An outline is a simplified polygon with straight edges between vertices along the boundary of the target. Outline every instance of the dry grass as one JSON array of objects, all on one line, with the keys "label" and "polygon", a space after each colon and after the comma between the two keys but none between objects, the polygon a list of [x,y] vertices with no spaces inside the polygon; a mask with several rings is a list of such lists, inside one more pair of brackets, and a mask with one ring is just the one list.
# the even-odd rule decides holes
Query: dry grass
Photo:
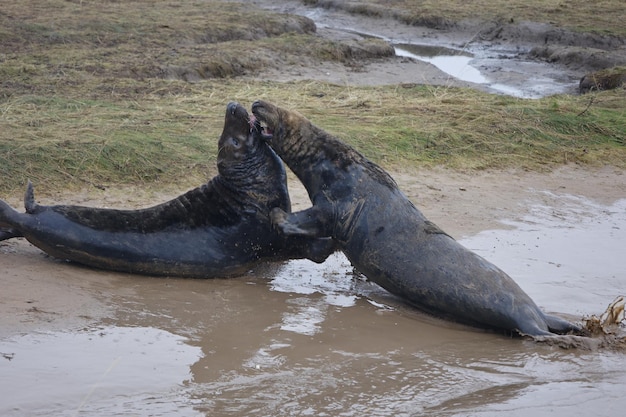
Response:
[{"label": "dry grass", "polygon": [[0,15],[0,41],[4,47],[0,78],[3,82],[3,96],[22,91],[26,86],[36,89],[55,87],[49,83],[80,83],[87,77],[183,79],[187,81],[255,74],[269,66],[277,67],[288,62],[330,60],[346,63],[365,57],[389,56],[394,50],[382,41],[364,41],[357,44],[334,43],[315,36],[315,25],[311,20],[298,16],[272,13],[248,7],[244,4],[209,1],[190,2],[141,0],[132,2],[44,0],[6,0]]},{"label": "dry grass", "polygon": [[[0,189],[4,191],[20,189],[28,178],[41,184],[63,182],[63,186],[91,184],[106,186],[112,183],[200,182],[214,174],[216,146],[227,101],[236,100],[248,105],[257,98],[265,98],[283,106],[299,110],[315,123],[340,137],[385,167],[395,169],[441,165],[459,169],[480,169],[514,167],[537,170],[546,169],[565,163],[626,166],[626,119],[623,92],[606,92],[583,96],[558,96],[534,101],[491,95],[468,90],[417,86],[409,88],[398,87],[352,88],[313,82],[286,83],[227,81],[190,84],[179,81],[153,81],[150,88],[132,97],[111,95],[100,100],[78,100],[74,98],[22,96],[0,102],[0,118],[3,128],[0,138]],[[112,83],[111,90],[126,90],[127,86]]]},{"label": "dry grass", "polygon": [[[384,45],[376,41],[355,45],[324,41],[311,33],[307,21],[293,16],[267,14],[252,8],[210,1],[186,2],[142,0],[132,2],[45,0],[6,0],[0,13],[0,127],[0,194],[20,192],[28,178],[37,183],[39,192],[91,185],[103,187],[119,183],[139,183],[158,186],[171,182],[192,186],[215,174],[216,141],[221,131],[226,103],[234,99],[246,105],[261,97],[300,111],[315,123],[342,138],[385,167],[396,169],[440,165],[461,169],[505,168],[548,169],[562,163],[611,164],[626,168],[626,106],[623,91],[605,92],[579,97],[561,96],[537,100],[525,100],[480,93],[472,90],[420,86],[363,88],[347,87],[314,82],[285,83],[241,81],[235,74],[252,73],[265,65],[286,65],[291,61],[315,63],[322,59],[343,62],[386,54]],[[297,56],[304,45],[308,55]],[[184,79],[205,80],[190,83]]]},{"label": "dry grass", "polygon": [[346,140],[375,160],[388,167],[396,169],[412,165],[419,166],[444,165],[459,169],[479,169],[513,167],[540,170],[564,163],[576,163],[596,165],[605,164],[625,166],[626,111],[623,106],[624,102],[623,92],[614,92],[591,96],[556,96],[538,100],[527,100],[486,94],[470,90],[420,86],[410,87],[350,88],[311,83],[298,89],[303,93],[287,99],[284,105],[298,109],[316,123]]}]

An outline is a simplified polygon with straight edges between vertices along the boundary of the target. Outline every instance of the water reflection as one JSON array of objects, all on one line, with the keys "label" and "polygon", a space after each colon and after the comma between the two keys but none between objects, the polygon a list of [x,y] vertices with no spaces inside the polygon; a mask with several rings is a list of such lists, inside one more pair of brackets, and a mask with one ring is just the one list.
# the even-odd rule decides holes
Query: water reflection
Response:
[{"label": "water reflection", "polygon": [[[388,351],[375,352],[377,343],[372,346],[370,352],[359,349],[307,349],[304,343],[277,347],[270,356],[274,357],[271,368],[253,367],[224,374],[220,379],[193,384],[193,393],[197,408],[208,415],[286,415],[353,416],[478,415],[494,415],[505,412],[515,415],[587,415],[608,400],[625,405],[619,394],[626,379],[623,373],[607,363],[624,360],[621,354],[587,354],[579,356],[575,353],[557,352],[535,346],[520,346],[519,341],[512,341],[508,349],[498,349],[502,341],[470,339],[466,342],[440,345],[439,350],[417,351],[405,346]],[[300,348],[313,354],[302,358],[296,352]],[[321,341],[313,338],[306,343],[317,345]],[[610,415],[602,413],[591,413],[595,415]]]},{"label": "water reflection", "polygon": [[337,303],[341,306],[348,307],[354,305],[356,298],[354,281],[346,278],[352,275],[352,267],[349,261],[340,253],[334,253],[323,264],[316,264],[306,260],[294,260],[283,265],[271,279],[270,288],[275,291],[287,293],[308,294],[319,293],[325,295],[330,303]]}]

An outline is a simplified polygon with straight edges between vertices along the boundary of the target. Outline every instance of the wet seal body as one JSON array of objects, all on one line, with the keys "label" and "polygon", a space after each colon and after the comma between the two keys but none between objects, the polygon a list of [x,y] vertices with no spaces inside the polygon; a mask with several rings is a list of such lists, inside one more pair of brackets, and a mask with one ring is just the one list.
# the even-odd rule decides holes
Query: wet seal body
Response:
[{"label": "wet seal body", "polygon": [[315,237],[331,236],[354,266],[369,279],[424,311],[460,322],[481,327],[529,335],[549,335],[579,330],[576,326],[562,319],[544,314],[531,299],[509,276],[492,264],[461,245],[431,222],[427,220],[399,189],[393,179],[383,170],[349,146],[314,125],[299,113],[280,108],[263,100],[253,103],[252,113],[267,126],[266,140],[303,183],[313,204],[311,208],[295,213],[288,213],[280,209],[272,210],[273,221],[285,234]]},{"label": "wet seal body", "polygon": [[321,263],[333,250],[332,239],[286,238],[272,227],[269,214],[273,207],[290,212],[290,202],[287,190],[286,175],[282,162],[262,139],[258,124],[252,123],[245,108],[235,102],[227,106],[223,132],[220,137],[217,162],[219,174],[207,183],[172,200],[153,207],[136,210],[123,210],[64,205],[42,206],[35,202],[32,184],[29,183],[25,197],[26,213],[19,213],[0,199],[0,240],[21,236],[50,255],[97,268],[136,273],[206,278],[231,276],[245,272],[259,260],[278,260],[292,258],[309,258]]}]

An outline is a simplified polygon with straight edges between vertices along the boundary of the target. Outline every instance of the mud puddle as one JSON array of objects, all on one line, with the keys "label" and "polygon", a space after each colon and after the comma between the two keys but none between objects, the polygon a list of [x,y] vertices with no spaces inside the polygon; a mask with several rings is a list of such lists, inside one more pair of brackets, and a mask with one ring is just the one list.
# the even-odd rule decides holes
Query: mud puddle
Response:
[{"label": "mud puddle", "polygon": [[488,82],[487,78],[477,69],[470,64],[475,57],[469,53],[440,46],[413,44],[396,44],[394,46],[397,56],[402,56],[421,60],[432,64],[444,72],[460,80],[474,83],[483,84]]},{"label": "mud puddle", "polygon": [[[346,258],[338,253],[321,266],[303,260],[249,272],[248,276],[227,280],[160,279],[107,273],[41,259],[53,281],[70,286],[94,286],[93,296],[109,304],[113,314],[85,325],[51,332],[33,332],[0,338],[0,414],[4,416],[100,416],[123,415],[152,416],[239,416],[244,415],[389,416],[441,415],[446,416],[588,416],[613,416],[626,405],[623,395],[625,354],[616,352],[566,350],[460,326],[420,314],[354,273]],[[501,220],[510,230],[488,230],[461,241],[508,272],[545,310],[575,317],[601,312],[616,294],[626,294],[626,259],[622,255],[626,232],[626,198],[605,206],[580,197],[536,191],[519,218]]]}]

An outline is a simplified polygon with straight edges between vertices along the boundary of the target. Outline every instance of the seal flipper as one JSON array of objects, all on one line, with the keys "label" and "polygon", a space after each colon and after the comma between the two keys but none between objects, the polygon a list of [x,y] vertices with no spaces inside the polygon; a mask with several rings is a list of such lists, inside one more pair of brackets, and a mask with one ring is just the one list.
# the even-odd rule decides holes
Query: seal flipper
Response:
[{"label": "seal flipper", "polygon": [[337,250],[337,246],[335,242],[332,238],[317,238],[312,240],[305,250],[305,254],[306,258],[316,263],[322,263],[333,253]]},{"label": "seal flipper", "polygon": [[562,335],[565,334],[575,334],[580,335],[583,331],[580,327],[568,321],[558,317],[545,314],[545,320],[548,327],[551,332]]},{"label": "seal flipper", "polygon": [[[20,224],[18,218],[25,215],[19,213],[2,200],[0,200],[0,241],[6,240],[11,238],[24,236],[22,232],[18,230],[15,226]],[[27,187],[24,198],[24,204],[27,214],[35,214],[38,210],[40,206],[35,201],[33,183],[29,180],[27,184]]]},{"label": "seal flipper", "polygon": [[17,218],[21,215],[5,202],[2,200],[0,200],[0,241],[8,239],[15,237],[21,237],[24,235],[14,227],[19,224]]},{"label": "seal flipper", "polygon": [[272,222],[283,234],[288,235],[316,237],[322,238],[331,236],[330,231],[326,230],[326,222],[324,221],[328,216],[323,216],[323,210],[316,205],[308,209],[294,213],[288,213],[278,207],[271,209],[270,216]]},{"label": "seal flipper", "polygon": [[14,229],[0,229],[0,241],[6,240],[12,238],[19,237],[23,237],[23,234]]},{"label": "seal flipper", "polygon": [[38,205],[35,200],[34,195],[34,188],[32,182],[28,179],[27,187],[24,198],[24,205],[27,213],[33,214],[37,211]]}]

